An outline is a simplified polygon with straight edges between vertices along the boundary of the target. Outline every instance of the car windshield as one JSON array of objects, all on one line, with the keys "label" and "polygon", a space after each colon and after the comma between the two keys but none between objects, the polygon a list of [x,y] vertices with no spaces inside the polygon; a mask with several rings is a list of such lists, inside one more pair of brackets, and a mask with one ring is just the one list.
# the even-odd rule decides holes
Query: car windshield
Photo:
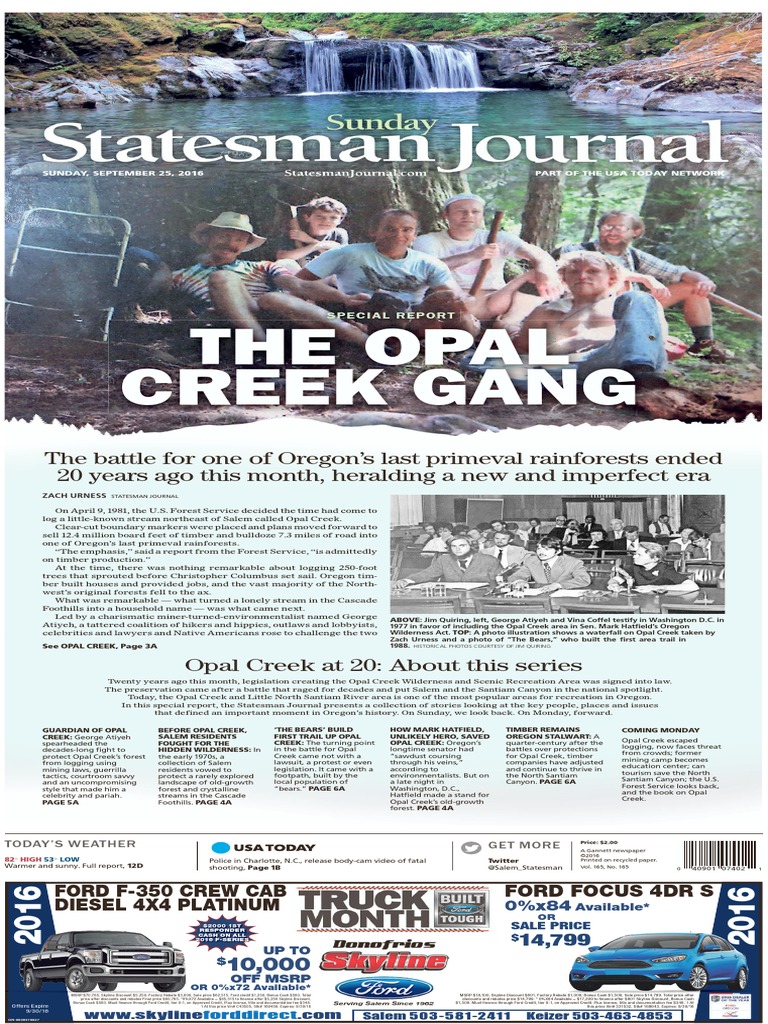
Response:
[{"label": "car windshield", "polygon": [[623,949],[627,950],[652,948],[657,949],[677,949],[686,950],[695,948],[699,940],[699,934],[651,934],[647,935],[637,935],[625,936],[605,944],[601,949],[611,950],[616,949]]},{"label": "car windshield", "polygon": [[139,933],[99,931],[74,932],[73,939],[74,946],[100,946],[104,945],[135,946],[151,946],[155,944],[148,938]]}]

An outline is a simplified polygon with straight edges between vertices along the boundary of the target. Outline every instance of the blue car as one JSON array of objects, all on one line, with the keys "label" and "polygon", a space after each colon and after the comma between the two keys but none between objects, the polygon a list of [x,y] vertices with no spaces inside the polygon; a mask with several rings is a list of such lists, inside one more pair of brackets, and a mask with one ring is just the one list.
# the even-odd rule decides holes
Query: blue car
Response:
[{"label": "blue car", "polygon": [[702,991],[711,983],[725,984],[732,991],[741,992],[747,988],[748,974],[746,957],[724,939],[707,933],[655,933],[624,936],[599,947],[590,947],[589,954],[576,958],[569,976],[571,986],[578,991],[593,992],[603,985],[617,984],[632,985],[640,991],[650,991],[658,984],[674,984],[687,991]]}]

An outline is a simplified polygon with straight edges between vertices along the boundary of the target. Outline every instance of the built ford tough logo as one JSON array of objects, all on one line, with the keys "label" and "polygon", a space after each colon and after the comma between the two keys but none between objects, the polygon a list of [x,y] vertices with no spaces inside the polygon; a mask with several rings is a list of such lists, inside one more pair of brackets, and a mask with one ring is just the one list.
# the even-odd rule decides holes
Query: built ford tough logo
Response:
[{"label": "built ford tough logo", "polygon": [[382,979],[359,978],[345,981],[335,986],[336,990],[343,995],[352,996],[360,999],[381,1000],[412,998],[425,995],[432,991],[433,985],[420,980],[400,978]]}]

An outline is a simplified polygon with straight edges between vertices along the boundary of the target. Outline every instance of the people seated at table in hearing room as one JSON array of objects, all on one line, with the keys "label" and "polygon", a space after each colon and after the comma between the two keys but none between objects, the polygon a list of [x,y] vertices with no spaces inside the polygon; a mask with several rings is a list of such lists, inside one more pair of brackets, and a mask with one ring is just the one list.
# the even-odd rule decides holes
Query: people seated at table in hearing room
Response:
[{"label": "people seated at table in hearing room", "polygon": [[510,543],[515,546],[525,547],[527,540],[527,531],[521,530],[519,524],[515,522],[511,522],[507,524],[506,531],[509,533],[511,538]]},{"label": "people seated at table in hearing room", "polygon": [[592,529],[597,528],[603,529],[597,522],[595,516],[590,514],[591,515],[586,515],[584,520],[579,527],[579,536],[582,538],[589,538],[591,533]]},{"label": "people seated at table in hearing room", "polygon": [[513,544],[510,530],[506,528],[494,532],[493,544],[483,549],[483,553],[497,559],[504,570],[508,569],[513,566],[521,564],[527,553],[523,546]]},{"label": "people seated at table in hearing room", "polygon": [[632,561],[616,567],[607,584],[608,589],[617,593],[630,589],[642,593],[675,593],[680,594],[691,593],[699,589],[695,581],[663,561],[664,551],[661,545],[651,542],[643,542],[638,545],[632,555]]},{"label": "people seated at table in hearing room", "polygon": [[704,534],[697,531],[691,539],[691,546],[685,555],[686,563],[697,561],[703,561],[711,559],[710,546],[710,539]]},{"label": "people seated at table in hearing room", "polygon": [[568,519],[566,524],[562,539],[564,548],[571,548],[576,546],[579,534],[579,525],[577,519]]},{"label": "people seated at table in hearing room", "polygon": [[625,543],[627,552],[633,552],[639,543],[654,540],[651,535],[641,532],[639,527],[632,525],[625,526]]},{"label": "people seated at table in hearing room", "polygon": [[597,555],[601,555],[606,543],[606,532],[603,527],[595,524],[591,528],[590,533],[586,536],[580,536],[577,541],[576,548],[581,551],[590,551]]},{"label": "people seated at table in hearing room", "polygon": [[579,589],[589,587],[591,578],[582,560],[573,556],[563,554],[561,538],[555,534],[551,533],[540,539],[537,545],[535,556],[527,555],[520,567],[506,581],[514,587],[516,581],[531,582],[540,593],[550,593],[563,589]]},{"label": "people seated at table in hearing room", "polygon": [[559,515],[555,517],[554,524],[548,531],[550,536],[556,536],[562,541],[566,530],[567,518],[565,515]]},{"label": "people seated at table in hearing room", "polygon": [[672,540],[667,547],[666,551],[667,557],[675,557],[684,556],[686,560],[695,559],[703,560],[707,557],[706,549],[707,545],[707,540],[701,532],[693,528],[683,528],[679,538]]},{"label": "people seated at table in hearing room", "polygon": [[418,526],[418,531],[412,542],[415,545],[422,546],[435,537],[436,533],[435,524],[431,523],[423,523]]},{"label": "people seated at table in hearing room", "polygon": [[535,551],[539,539],[541,535],[541,520],[535,517],[531,517],[528,522],[529,522],[527,533],[527,542],[526,546],[529,551]]},{"label": "people seated at table in hearing room", "polygon": [[442,581],[448,583],[475,583],[494,584],[503,571],[502,566],[496,558],[482,552],[473,553],[470,541],[466,536],[455,537],[450,541],[448,553],[439,555],[430,566],[397,581],[395,585],[396,589],[404,589],[412,584],[434,581]]},{"label": "people seated at table in hearing room", "polygon": [[433,524],[434,534],[423,546],[421,554],[427,558],[431,558],[436,554],[444,553],[448,551],[448,546],[450,541],[453,536],[454,528],[452,524],[445,522],[437,522]]},{"label": "people seated at table in hearing room", "polygon": [[673,536],[676,532],[671,524],[669,515],[665,514],[661,514],[654,520],[649,523],[648,531],[655,539],[662,538],[667,538]]},{"label": "people seated at table in hearing room", "polygon": [[[609,547],[613,550],[626,550],[625,537],[625,525],[622,519],[618,518],[613,518],[609,523],[607,531],[606,539],[609,543]],[[625,543],[618,543],[623,541]]]}]

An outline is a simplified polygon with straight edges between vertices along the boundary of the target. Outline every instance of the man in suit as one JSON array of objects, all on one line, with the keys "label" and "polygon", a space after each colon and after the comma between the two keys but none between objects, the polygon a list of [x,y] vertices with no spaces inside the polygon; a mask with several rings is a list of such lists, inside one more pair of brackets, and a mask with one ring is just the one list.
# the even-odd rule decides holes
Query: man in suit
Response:
[{"label": "man in suit", "polygon": [[551,533],[539,540],[535,556],[528,556],[511,578],[512,585],[517,579],[532,583],[542,593],[550,593],[563,589],[577,589],[589,587],[591,578],[581,559],[562,554],[562,545],[559,537]]},{"label": "man in suit", "polygon": [[503,571],[498,559],[483,552],[473,553],[469,539],[462,536],[453,538],[449,544],[449,552],[438,556],[430,566],[396,582],[396,589],[403,589],[412,584],[434,581],[442,581],[448,583],[477,583],[494,584]]},{"label": "man in suit", "polygon": [[[612,520],[611,529],[601,546],[601,552],[633,553],[639,543],[652,539],[650,535],[642,534],[638,526],[625,526],[621,520]],[[614,527],[621,522],[621,530]]]},{"label": "man in suit", "polygon": [[625,528],[626,551],[633,553],[637,549],[638,545],[647,541],[654,540],[651,534],[642,532],[639,527],[627,525]]},{"label": "man in suit", "polygon": [[504,570],[520,565],[527,553],[523,546],[511,544],[512,536],[509,530],[505,529],[496,531],[494,535],[494,546],[483,549],[483,553],[491,556],[497,559]]},{"label": "man in suit", "polygon": [[559,515],[555,517],[554,526],[550,529],[549,534],[551,537],[555,536],[562,540],[566,531],[567,519],[565,515]]},{"label": "man in suit", "polygon": [[625,523],[619,518],[615,518],[610,521],[606,539],[609,542],[617,542],[625,539]]}]

